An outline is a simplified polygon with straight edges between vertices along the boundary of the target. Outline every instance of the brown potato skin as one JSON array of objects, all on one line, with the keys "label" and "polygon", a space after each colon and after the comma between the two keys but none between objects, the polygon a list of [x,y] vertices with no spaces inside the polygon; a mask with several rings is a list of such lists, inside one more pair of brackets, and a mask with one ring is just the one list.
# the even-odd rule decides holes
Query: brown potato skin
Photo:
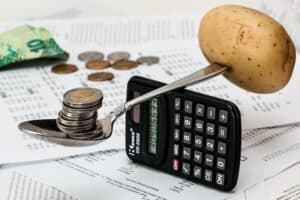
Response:
[{"label": "brown potato skin", "polygon": [[273,93],[283,88],[288,82],[291,76],[295,62],[296,57],[296,53],[294,45],[283,26],[270,17],[258,11],[245,7],[234,5],[225,5],[210,10],[202,19],[198,35],[200,47],[204,55],[209,61],[229,66],[231,69],[223,74],[228,80],[246,90],[258,93]]}]

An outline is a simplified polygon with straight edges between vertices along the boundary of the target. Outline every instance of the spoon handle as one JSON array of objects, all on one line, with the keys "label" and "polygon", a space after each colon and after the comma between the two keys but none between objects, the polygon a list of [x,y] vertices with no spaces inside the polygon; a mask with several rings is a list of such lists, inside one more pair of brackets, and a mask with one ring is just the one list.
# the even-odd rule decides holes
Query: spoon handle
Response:
[{"label": "spoon handle", "polygon": [[127,102],[117,107],[111,114],[113,121],[116,119],[125,112],[129,110],[134,106],[138,104],[142,103],[154,97],[179,88],[183,88],[197,83],[213,77],[223,73],[224,72],[229,68],[215,63],[212,63],[206,67],[193,73],[182,78],[171,83],[156,89],[145,94],[130,100]]}]

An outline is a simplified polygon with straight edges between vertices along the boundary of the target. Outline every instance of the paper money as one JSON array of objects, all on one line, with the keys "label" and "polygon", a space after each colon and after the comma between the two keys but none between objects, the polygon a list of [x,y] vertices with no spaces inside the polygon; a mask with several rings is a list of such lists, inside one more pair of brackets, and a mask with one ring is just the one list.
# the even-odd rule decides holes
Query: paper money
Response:
[{"label": "paper money", "polygon": [[65,60],[68,58],[68,54],[57,44],[50,33],[46,29],[33,27],[28,25],[24,25],[0,34],[0,68],[15,63],[37,59],[46,58],[52,58]]}]

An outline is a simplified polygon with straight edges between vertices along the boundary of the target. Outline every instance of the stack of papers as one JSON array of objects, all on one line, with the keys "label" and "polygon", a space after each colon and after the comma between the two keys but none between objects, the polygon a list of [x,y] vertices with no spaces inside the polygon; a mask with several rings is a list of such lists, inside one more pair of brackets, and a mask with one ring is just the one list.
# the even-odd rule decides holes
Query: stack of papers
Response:
[{"label": "stack of papers", "polygon": [[[104,93],[104,102],[99,114],[103,116],[124,101],[127,81],[135,74],[163,82],[170,82],[202,68],[208,64],[201,54],[196,36],[199,20],[198,16],[173,16],[169,17],[122,18],[114,17],[95,20],[41,21],[31,22],[32,25],[44,26],[54,33],[55,37],[71,55],[69,62],[77,65],[80,69],[76,73],[62,76],[51,73],[51,66],[36,66],[29,68],[17,68],[0,72],[0,105],[1,113],[0,170],[0,199],[126,199],[131,200],[186,199],[252,199],[246,195],[261,195],[258,199],[273,199],[282,195],[289,195],[288,191],[299,191],[299,180],[292,181],[286,186],[281,182],[300,173],[300,167],[295,163],[300,162],[300,121],[297,111],[299,107],[300,97],[297,87],[300,83],[299,76],[300,63],[297,62],[293,76],[287,87],[277,93],[264,95],[249,93],[233,85],[221,76],[191,87],[188,89],[229,100],[237,104],[242,114],[242,156],[239,183],[232,193],[220,192],[134,163],[127,158],[125,152],[125,119],[120,117],[115,125],[112,138],[98,145],[87,147],[68,147],[57,145],[33,138],[19,131],[17,126],[19,122],[31,119],[56,117],[61,105],[62,94],[70,88],[90,86],[101,89]],[[84,50],[99,50],[107,54],[112,51],[123,50],[129,51],[133,59],[143,55],[152,55],[160,57],[160,63],[152,66],[141,66],[131,71],[116,71],[110,68],[117,77],[112,81],[104,83],[93,83],[86,80],[87,72],[83,63],[77,60],[77,55]],[[1,25],[0,31],[22,23]],[[268,190],[273,187],[279,188],[274,194]]]}]

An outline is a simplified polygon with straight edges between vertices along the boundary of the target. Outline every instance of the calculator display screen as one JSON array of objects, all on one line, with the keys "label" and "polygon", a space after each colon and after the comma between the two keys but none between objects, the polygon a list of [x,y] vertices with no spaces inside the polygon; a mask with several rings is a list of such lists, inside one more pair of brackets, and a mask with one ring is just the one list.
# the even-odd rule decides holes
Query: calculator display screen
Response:
[{"label": "calculator display screen", "polygon": [[148,151],[151,155],[152,154],[156,155],[157,151],[157,143],[158,125],[158,105],[159,103],[157,98],[154,98],[150,101],[149,106],[149,124],[148,143]]}]

